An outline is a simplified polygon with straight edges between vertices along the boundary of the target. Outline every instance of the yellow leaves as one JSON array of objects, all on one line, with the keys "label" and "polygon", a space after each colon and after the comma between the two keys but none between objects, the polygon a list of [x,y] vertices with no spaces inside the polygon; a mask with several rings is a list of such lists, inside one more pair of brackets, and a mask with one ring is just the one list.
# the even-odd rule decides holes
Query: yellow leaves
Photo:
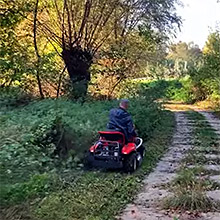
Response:
[{"label": "yellow leaves", "polygon": [[210,34],[205,45],[203,49],[203,52],[205,55],[218,54],[220,55],[220,32],[216,31],[216,32]]}]

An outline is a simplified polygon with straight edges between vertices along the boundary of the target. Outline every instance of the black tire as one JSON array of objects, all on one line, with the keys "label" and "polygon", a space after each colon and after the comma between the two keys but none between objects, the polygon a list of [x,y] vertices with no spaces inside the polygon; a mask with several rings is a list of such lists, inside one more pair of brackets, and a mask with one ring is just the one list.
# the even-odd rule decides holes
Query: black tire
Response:
[{"label": "black tire", "polygon": [[130,173],[132,173],[136,171],[138,166],[137,158],[137,154],[135,153],[133,153],[127,156],[126,157],[124,161],[123,167],[125,172]]},{"label": "black tire", "polygon": [[84,164],[83,162],[85,168],[87,169],[91,169],[93,165],[92,160],[93,160],[93,156],[91,152],[89,150],[87,153],[86,151],[84,158],[84,162],[83,160]]},{"label": "black tire", "polygon": [[137,151],[141,154],[142,158],[144,158],[146,150],[144,146],[141,146]]}]

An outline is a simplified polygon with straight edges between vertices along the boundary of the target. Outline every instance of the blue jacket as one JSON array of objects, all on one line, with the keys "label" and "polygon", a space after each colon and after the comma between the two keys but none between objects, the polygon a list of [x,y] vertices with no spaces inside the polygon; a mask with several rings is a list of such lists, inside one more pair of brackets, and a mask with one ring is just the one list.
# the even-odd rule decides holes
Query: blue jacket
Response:
[{"label": "blue jacket", "polygon": [[121,108],[115,108],[110,111],[109,120],[109,124],[108,122],[107,128],[113,130],[118,130],[124,133],[127,140],[134,136],[136,136],[136,134],[134,126],[131,115],[125,110]]}]

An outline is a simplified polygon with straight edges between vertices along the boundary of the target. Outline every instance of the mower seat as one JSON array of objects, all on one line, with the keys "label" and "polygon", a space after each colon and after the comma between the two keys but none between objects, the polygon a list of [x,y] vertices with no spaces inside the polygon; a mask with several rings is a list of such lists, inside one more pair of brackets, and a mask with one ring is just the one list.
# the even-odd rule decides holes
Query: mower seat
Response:
[{"label": "mower seat", "polygon": [[100,138],[107,141],[119,142],[122,146],[124,146],[126,141],[125,140],[125,136],[122,132],[116,131],[99,131]]}]

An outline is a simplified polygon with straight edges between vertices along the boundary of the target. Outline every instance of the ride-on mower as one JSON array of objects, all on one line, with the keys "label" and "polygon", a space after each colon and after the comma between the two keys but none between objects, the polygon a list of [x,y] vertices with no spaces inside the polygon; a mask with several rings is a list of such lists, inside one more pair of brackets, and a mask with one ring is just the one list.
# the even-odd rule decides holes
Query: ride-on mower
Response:
[{"label": "ride-on mower", "polygon": [[93,167],[116,168],[123,168],[125,172],[134,172],[141,164],[144,156],[145,150],[143,146],[143,140],[140,138],[135,138],[130,142],[126,143],[126,139],[124,134],[120,132],[116,131],[100,131],[99,134],[100,135],[99,139],[89,150],[86,160],[88,165]]}]

